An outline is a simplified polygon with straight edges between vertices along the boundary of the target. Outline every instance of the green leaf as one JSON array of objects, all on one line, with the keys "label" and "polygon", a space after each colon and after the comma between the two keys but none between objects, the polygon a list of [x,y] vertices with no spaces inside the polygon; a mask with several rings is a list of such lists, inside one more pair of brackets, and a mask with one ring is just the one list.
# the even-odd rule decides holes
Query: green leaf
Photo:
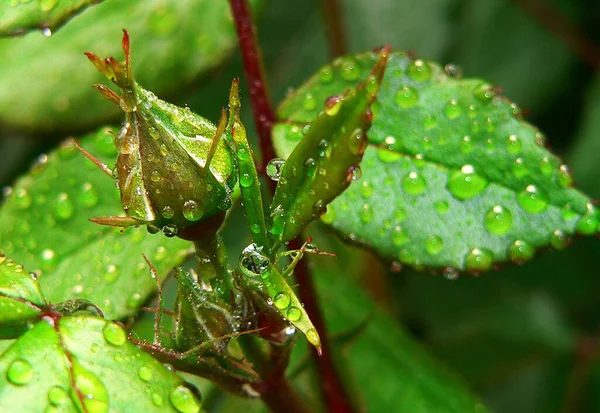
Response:
[{"label": "green leaf", "polygon": [[98,3],[103,0],[51,0],[31,1],[9,0],[1,3],[0,6],[0,36],[24,34],[27,30],[42,29],[49,35],[69,20],[69,19],[89,6]]},{"label": "green leaf", "polygon": [[[4,123],[36,131],[61,130],[79,131],[99,126],[117,118],[118,109],[98,96],[91,86],[101,81],[102,77],[89,68],[89,63],[82,54],[88,50],[107,56],[120,56],[120,37],[124,27],[132,36],[132,49],[136,51],[133,63],[138,82],[161,97],[181,91],[199,76],[221,64],[230,54],[237,42],[227,0],[186,0],[171,2],[160,0],[109,0],[89,9],[49,38],[37,32],[23,37],[0,40],[0,58],[3,62],[0,78],[0,120]],[[257,5],[261,0],[254,0],[252,4]]]},{"label": "green leaf", "polygon": [[17,341],[0,357],[0,405],[15,411],[82,411],[98,413],[110,411],[200,412],[200,404],[193,393],[176,374],[126,340],[126,333],[119,325],[96,317],[82,316],[78,317],[64,317],[56,321],[54,326],[46,322],[40,322]]},{"label": "green leaf", "polygon": [[[48,301],[56,303],[71,299],[86,299],[99,306],[107,318],[119,318],[134,314],[156,287],[142,254],[145,254],[158,271],[159,277],[164,278],[174,266],[180,264],[188,253],[189,244],[179,238],[167,241],[160,235],[151,236],[142,228],[131,228],[121,233],[118,229],[101,226],[90,222],[88,218],[111,215],[123,215],[117,190],[113,181],[76,150],[72,142],[66,142],[57,150],[41,157],[28,174],[17,181],[0,208],[0,245],[8,256],[32,269],[40,276],[39,281],[43,292]],[[82,139],[82,146],[108,164],[114,163],[116,151],[107,129],[102,129]]]},{"label": "green leaf", "polygon": [[20,327],[27,328],[27,324],[33,320],[40,317],[42,308],[46,306],[46,301],[41,291],[40,286],[34,274],[27,273],[22,266],[7,258],[0,249],[0,338],[10,338],[18,336],[20,332]]},{"label": "green leaf", "polygon": [[358,165],[368,144],[366,134],[371,124],[370,107],[373,102],[386,67],[389,49],[384,49],[377,64],[364,82],[340,96],[330,98],[324,105],[319,107],[319,113],[303,135],[302,139],[292,152],[283,166],[271,206],[273,224],[270,231],[279,243],[284,243],[294,238],[311,222],[323,214],[328,204],[341,193],[357,178],[356,171],[360,171]]},{"label": "green leaf", "polygon": [[[537,129],[524,121],[517,106],[498,96],[490,85],[479,79],[459,79],[450,77],[436,64],[412,59],[401,53],[390,56],[387,70],[375,104],[373,125],[369,133],[369,146],[361,164],[363,177],[332,203],[322,220],[350,239],[375,250],[384,257],[420,268],[424,266],[484,272],[503,260],[522,262],[532,258],[536,248],[550,245],[564,249],[571,234],[591,235],[597,233],[598,213],[588,197],[571,187],[572,181],[567,168],[543,146],[544,137]],[[314,119],[316,113],[307,102],[314,100],[320,102],[354,84],[355,75],[369,71],[375,61],[375,54],[337,59],[332,66],[326,66],[281,104],[278,116],[285,121],[275,126],[274,137],[278,153],[287,157],[299,139],[301,127]]]}]

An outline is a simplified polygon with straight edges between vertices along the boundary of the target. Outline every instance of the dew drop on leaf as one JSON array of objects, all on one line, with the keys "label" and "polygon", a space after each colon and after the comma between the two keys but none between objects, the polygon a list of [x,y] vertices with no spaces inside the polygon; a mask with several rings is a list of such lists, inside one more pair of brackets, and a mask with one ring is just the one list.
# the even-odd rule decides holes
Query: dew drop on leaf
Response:
[{"label": "dew drop on leaf", "polygon": [[597,230],[598,225],[599,221],[598,214],[594,207],[591,203],[586,204],[587,211],[579,220],[576,225],[576,231],[580,234],[586,235],[590,235],[594,234]]},{"label": "dew drop on leaf", "polygon": [[104,413],[108,412],[109,406],[109,397],[107,389],[101,380],[94,374],[81,367],[78,363],[74,363],[73,368],[73,373],[76,390],[82,396],[80,399],[79,395],[75,395],[74,399],[83,404],[85,408],[81,409],[90,413]]},{"label": "dew drop on leaf", "polygon": [[178,411],[182,413],[196,413],[200,411],[200,406],[193,393],[190,389],[183,385],[178,385],[169,395],[169,399],[174,408]]},{"label": "dew drop on leaf", "polygon": [[440,214],[444,214],[448,212],[449,208],[449,204],[447,201],[443,200],[439,200],[434,202],[434,207],[436,211]]},{"label": "dew drop on leaf", "polygon": [[351,57],[347,57],[342,59],[341,64],[341,75],[344,80],[351,82],[357,80],[360,76],[361,71],[360,67],[355,59]]},{"label": "dew drop on leaf", "polygon": [[67,392],[62,388],[58,386],[54,386],[49,390],[48,395],[48,399],[51,404],[56,405],[60,405],[62,404],[66,401],[67,397]]},{"label": "dew drop on leaf", "polygon": [[124,344],[126,340],[126,334],[124,330],[120,326],[115,323],[111,322],[107,322],[103,330],[103,335],[106,341],[110,344],[116,346],[120,346]]},{"label": "dew drop on leaf", "polygon": [[462,200],[469,199],[479,194],[487,185],[487,180],[476,173],[474,169],[471,165],[464,165],[461,170],[453,173],[449,179],[448,184],[448,188],[455,198]]},{"label": "dew drop on leaf", "polygon": [[15,191],[14,196],[15,202],[18,208],[23,210],[29,208],[32,202],[32,199],[30,195],[27,191],[27,190],[21,188]]},{"label": "dew drop on leaf", "polygon": [[405,230],[400,226],[397,226],[392,229],[391,234],[391,239],[393,244],[398,247],[399,246],[406,244],[408,242],[409,238]]},{"label": "dew drop on leaf", "polygon": [[319,76],[320,81],[324,84],[328,84],[332,82],[334,78],[334,74],[332,69],[331,66],[327,65],[320,69]]},{"label": "dew drop on leaf", "polygon": [[413,87],[408,85],[404,85],[397,91],[395,97],[395,101],[398,106],[403,109],[408,109],[413,107],[417,105],[418,101],[418,94],[417,90]]},{"label": "dew drop on leaf", "polygon": [[285,160],[280,158],[274,158],[268,162],[266,168],[266,172],[269,177],[274,181],[279,181],[281,174],[283,168],[285,164]]},{"label": "dew drop on leaf", "polygon": [[183,208],[183,216],[189,221],[197,221],[203,216],[204,212],[201,205],[196,202],[197,201],[192,200],[184,201]]},{"label": "dew drop on leaf", "polygon": [[446,105],[444,109],[444,113],[446,117],[450,120],[454,120],[462,115],[462,109],[456,100],[450,100]]},{"label": "dew drop on leaf", "polygon": [[512,215],[509,210],[499,205],[496,205],[491,208],[486,215],[484,219],[484,224],[487,230],[491,233],[496,235],[500,235],[504,234],[510,230],[513,224],[513,219]]},{"label": "dew drop on leaf", "polygon": [[291,301],[291,299],[288,293],[282,292],[280,292],[275,295],[273,300],[275,305],[278,309],[282,310],[286,308],[290,305]]},{"label": "dew drop on leaf", "polygon": [[370,205],[368,204],[363,204],[363,206],[360,211],[359,216],[360,214],[360,220],[365,224],[369,223],[373,220],[374,216],[374,212]]},{"label": "dew drop on leaf", "polygon": [[564,249],[569,245],[570,241],[570,237],[562,231],[560,230],[555,230],[552,234],[550,238],[550,243],[553,248],[557,250],[560,250]]},{"label": "dew drop on leaf", "polygon": [[292,306],[288,309],[286,313],[286,317],[289,321],[294,322],[295,322],[299,321],[302,315],[302,313],[300,309]]},{"label": "dew drop on leaf", "polygon": [[491,102],[495,96],[495,92],[492,86],[487,83],[483,82],[476,86],[473,91],[473,94],[478,101],[485,104]]},{"label": "dew drop on leaf", "polygon": [[443,247],[443,241],[439,236],[434,235],[430,236],[426,239],[425,245],[427,252],[431,255],[435,255],[439,253]]},{"label": "dew drop on leaf", "polygon": [[510,259],[516,263],[522,263],[531,259],[535,254],[535,247],[529,243],[525,241],[521,240],[516,240],[509,248],[508,254]]},{"label": "dew drop on leaf", "polygon": [[68,194],[63,192],[58,195],[55,201],[54,206],[54,214],[58,220],[67,220],[73,216],[74,212],[74,207],[72,202]]},{"label": "dew drop on leaf", "polygon": [[467,269],[473,271],[485,271],[490,269],[493,263],[493,254],[491,251],[481,248],[473,248],[467,255],[465,259],[465,265]]},{"label": "dew drop on leaf", "polygon": [[155,406],[161,406],[163,402],[163,398],[160,394],[156,393],[153,393],[152,396],[152,401]]},{"label": "dew drop on leaf", "polygon": [[424,178],[417,172],[412,171],[403,178],[402,183],[402,187],[407,194],[415,196],[422,194],[426,188],[426,182]]},{"label": "dew drop on leaf", "polygon": [[517,198],[519,203],[524,210],[529,213],[534,213],[534,214],[542,212],[545,210],[548,204],[548,199],[545,193],[534,185],[528,185],[524,190],[519,193]]},{"label": "dew drop on leaf", "polygon": [[138,375],[140,379],[146,382],[150,381],[152,378],[152,372],[151,368],[145,365],[142,365],[138,370]]},{"label": "dew drop on leaf", "polygon": [[28,383],[32,380],[33,376],[33,370],[32,366],[27,360],[17,359],[11,363],[7,371],[7,380],[16,385],[24,385]]},{"label": "dew drop on leaf", "polygon": [[429,80],[431,76],[431,67],[428,62],[418,59],[413,62],[408,68],[408,77],[412,80],[418,82],[424,82]]}]

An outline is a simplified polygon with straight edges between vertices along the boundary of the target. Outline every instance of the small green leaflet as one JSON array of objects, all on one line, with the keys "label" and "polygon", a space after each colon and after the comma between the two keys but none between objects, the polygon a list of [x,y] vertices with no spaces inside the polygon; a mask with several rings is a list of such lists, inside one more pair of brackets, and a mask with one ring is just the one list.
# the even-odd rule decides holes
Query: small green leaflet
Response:
[{"label": "small green leaflet", "polygon": [[[503,261],[523,262],[532,258],[537,248],[550,245],[556,249],[565,248],[572,234],[592,235],[598,231],[598,212],[589,198],[572,187],[572,180],[567,167],[543,146],[544,137],[537,129],[524,121],[516,105],[499,96],[491,85],[479,79],[460,79],[448,74],[436,64],[410,58],[402,53],[393,53],[390,57],[382,85],[373,107],[374,121],[368,136],[370,144],[361,163],[362,177],[332,203],[322,220],[348,239],[373,249],[387,259],[416,267],[444,268],[451,275],[457,270],[484,271]],[[302,136],[302,127],[316,116],[315,104],[356,84],[375,64],[376,53],[342,58],[323,68],[281,104],[278,114],[282,121],[273,129],[276,148],[280,156],[287,156]]]}]

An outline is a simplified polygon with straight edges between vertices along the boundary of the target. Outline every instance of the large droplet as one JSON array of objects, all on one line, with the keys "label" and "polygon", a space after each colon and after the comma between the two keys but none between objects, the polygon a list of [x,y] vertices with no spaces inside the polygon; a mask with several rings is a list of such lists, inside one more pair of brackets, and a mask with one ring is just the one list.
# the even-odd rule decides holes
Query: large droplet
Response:
[{"label": "large droplet", "polygon": [[473,93],[476,99],[485,104],[490,102],[495,96],[495,92],[492,86],[484,82],[478,85],[474,88]]},{"label": "large droplet", "polygon": [[484,220],[484,224],[487,230],[491,233],[496,235],[500,235],[504,234],[511,229],[513,223],[513,219],[512,215],[509,210],[499,205],[495,205],[497,206],[492,207],[486,215]]},{"label": "large droplet", "polygon": [[528,185],[525,189],[518,194],[518,201],[521,206],[526,212],[535,214],[544,211],[547,207],[548,203],[548,199],[545,193],[539,189],[534,185]]},{"label": "large droplet", "polygon": [[199,412],[201,407],[199,402],[196,398],[191,390],[187,387],[183,385],[178,385],[169,395],[169,399],[175,409],[182,413],[195,413]]},{"label": "large droplet", "polygon": [[62,405],[67,399],[68,395],[66,391],[66,390],[61,387],[57,386],[54,386],[49,390],[48,395],[48,399],[51,404],[56,405]]},{"label": "large droplet", "polygon": [[146,382],[150,381],[152,378],[152,370],[149,366],[143,365],[138,369],[138,375],[140,379]]},{"label": "large droplet", "polygon": [[268,162],[266,168],[266,172],[269,177],[274,181],[279,181],[281,176],[281,172],[285,164],[285,160],[280,158],[274,158]]},{"label": "large droplet", "polygon": [[78,402],[76,403],[83,403],[85,409],[80,409],[91,413],[104,413],[108,412],[109,406],[109,397],[107,389],[100,379],[96,375],[80,366],[78,362],[73,362],[73,372],[75,384],[78,394],[72,398]]},{"label": "large droplet", "polygon": [[474,168],[470,165],[464,165],[461,170],[453,173],[448,182],[448,188],[455,198],[462,200],[469,199],[477,195],[486,187],[488,183],[486,179],[475,173]]},{"label": "large droplet", "polygon": [[120,326],[113,322],[107,322],[103,330],[103,334],[106,341],[110,344],[116,346],[120,346],[124,344],[126,340],[126,334],[124,330]]},{"label": "large droplet", "polygon": [[54,204],[54,214],[58,220],[67,220],[73,216],[74,210],[74,206],[67,193],[60,193],[57,197]]},{"label": "large droplet", "polygon": [[114,264],[110,264],[106,266],[104,275],[103,279],[105,283],[110,284],[114,283],[118,278],[119,276],[119,272],[118,267]]},{"label": "large droplet", "polygon": [[275,295],[273,300],[274,304],[278,309],[282,310],[286,308],[290,305],[291,301],[290,295],[284,292],[280,292]]},{"label": "large droplet", "polygon": [[269,258],[262,253],[263,248],[258,246],[254,243],[252,243],[243,250],[240,259],[240,266],[252,274],[256,275],[260,275],[267,270],[270,264]]},{"label": "large droplet", "polygon": [[348,147],[351,153],[356,155],[364,153],[367,145],[367,138],[365,134],[362,129],[358,128],[349,136],[348,143]]},{"label": "large droplet", "polygon": [[362,171],[359,165],[357,165],[349,167],[346,173],[346,178],[347,182],[353,182],[359,180],[362,176]]},{"label": "large droplet", "polygon": [[551,246],[557,250],[561,250],[566,248],[569,245],[570,241],[570,237],[561,230],[555,230],[551,236],[550,241]]},{"label": "large droplet", "polygon": [[525,241],[521,240],[516,240],[509,248],[509,256],[511,260],[516,263],[522,263],[531,259],[535,254],[535,247],[529,243]]},{"label": "large droplet", "polygon": [[402,187],[407,194],[415,196],[422,194],[426,188],[426,182],[424,178],[417,172],[412,171],[403,178],[402,183]]},{"label": "large droplet", "polygon": [[33,370],[32,366],[27,360],[17,359],[11,363],[8,369],[7,374],[7,380],[16,385],[24,385],[28,383],[32,380],[33,376]]},{"label": "large droplet", "polygon": [[401,246],[407,243],[409,240],[408,234],[406,232],[401,226],[397,226],[392,229],[391,234],[391,239],[393,244],[397,247]]},{"label": "large droplet", "polygon": [[320,81],[324,84],[328,84],[332,82],[334,77],[334,74],[332,68],[328,65],[324,67],[319,71],[319,77]]},{"label": "large droplet", "polygon": [[360,76],[361,71],[360,67],[355,59],[351,57],[341,59],[341,65],[340,69],[342,78],[347,81],[353,81],[357,80]]},{"label": "large droplet", "polygon": [[374,217],[374,212],[372,207],[368,204],[363,204],[363,206],[360,211],[359,215],[362,223],[366,224],[372,221]]},{"label": "large droplet", "polygon": [[430,255],[434,255],[438,254],[441,250],[443,246],[443,241],[439,236],[431,235],[433,236],[429,236],[426,240],[425,245],[427,251]]},{"label": "large droplet", "polygon": [[494,257],[492,252],[488,250],[481,248],[473,248],[467,255],[465,258],[465,266],[467,270],[478,272],[479,271],[485,271],[490,269],[493,263],[493,259]]},{"label": "large droplet", "polygon": [[462,115],[462,109],[461,107],[456,100],[450,100],[446,105],[444,109],[444,113],[446,117],[450,120],[454,120]]},{"label": "large droplet", "polygon": [[572,176],[571,176],[567,166],[567,165],[562,164],[559,168],[557,178],[558,185],[564,188],[570,187],[572,185],[573,181]]},{"label": "large droplet", "polygon": [[316,100],[311,92],[305,94],[303,102],[303,106],[304,110],[309,111],[311,111],[315,109],[317,104]]},{"label": "large droplet", "polygon": [[183,207],[183,216],[189,221],[197,221],[202,217],[204,212],[202,206],[193,200],[189,200],[184,202]]},{"label": "large droplet", "polygon": [[398,105],[400,107],[404,109],[408,109],[413,107],[417,105],[418,101],[418,94],[417,90],[413,87],[408,85],[404,85],[397,91],[395,97],[395,101]]},{"label": "large droplet", "polygon": [[14,198],[17,208],[22,209],[27,209],[32,203],[32,199],[30,195],[26,189],[20,188],[14,192]]},{"label": "large droplet", "polygon": [[431,76],[431,68],[428,62],[424,61],[420,59],[416,59],[408,68],[407,73],[410,79],[419,82],[423,82],[429,80]]},{"label": "large droplet", "polygon": [[302,311],[299,308],[291,306],[293,307],[289,307],[286,313],[286,318],[291,322],[295,322],[299,321],[302,315]]},{"label": "large droplet", "polygon": [[580,234],[587,235],[591,235],[595,233],[597,229],[599,221],[598,213],[592,203],[587,203],[586,205],[587,211],[579,220],[576,225],[576,232]]}]

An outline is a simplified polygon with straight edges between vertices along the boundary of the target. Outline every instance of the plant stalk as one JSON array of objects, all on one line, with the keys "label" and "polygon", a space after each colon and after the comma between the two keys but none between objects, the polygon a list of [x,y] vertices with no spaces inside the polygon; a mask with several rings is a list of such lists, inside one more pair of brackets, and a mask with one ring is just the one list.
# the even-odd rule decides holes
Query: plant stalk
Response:
[{"label": "plant stalk", "polygon": [[342,10],[339,0],[321,0],[321,9],[325,23],[327,36],[330,50],[330,55],[333,57],[338,57],[347,53],[347,39]]},{"label": "plant stalk", "polygon": [[[247,0],[230,0],[231,8],[235,23],[244,64],[246,78],[249,88],[255,123],[258,133],[263,162],[260,171],[264,173],[264,167],[268,161],[274,157],[274,150],[271,138],[272,127],[276,119],[267,91],[261,52],[256,41],[256,33]],[[328,412],[352,413],[348,397],[335,369],[330,353],[324,323],[320,313],[315,294],[312,278],[305,261],[300,261],[295,270],[297,280],[300,285],[299,295],[304,304],[308,314],[320,334],[323,351],[322,358],[313,350],[313,356],[320,377],[321,387]],[[263,399],[270,408],[279,410],[277,403],[288,403],[286,396],[274,395],[275,391],[267,391],[264,395]],[[274,376],[269,381],[276,384],[284,394],[288,391],[289,383],[282,372],[278,381]],[[300,249],[302,243],[296,239],[290,243],[290,249]],[[275,188],[274,181],[268,179],[272,194]]]}]

